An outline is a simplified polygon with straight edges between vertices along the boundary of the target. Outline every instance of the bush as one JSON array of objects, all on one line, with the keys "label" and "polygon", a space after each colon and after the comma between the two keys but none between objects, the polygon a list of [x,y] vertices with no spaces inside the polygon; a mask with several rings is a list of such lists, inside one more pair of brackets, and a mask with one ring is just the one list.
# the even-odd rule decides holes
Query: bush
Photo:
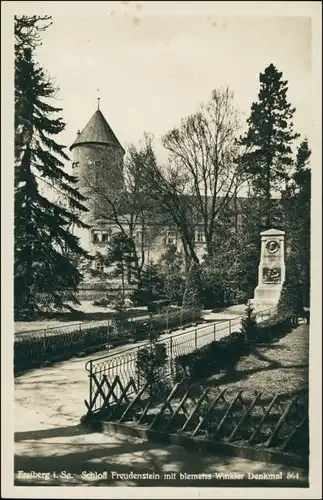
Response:
[{"label": "bush", "polygon": [[132,325],[132,333],[136,339],[141,339],[149,337],[149,333],[152,328],[157,334],[162,331],[180,326],[186,325],[193,322],[197,321],[201,316],[201,311],[192,309],[184,311],[183,310],[171,312],[167,314],[160,314],[152,316],[149,320],[142,320],[134,321]]},{"label": "bush", "polygon": [[253,311],[253,307],[252,309],[251,305],[249,300],[247,306],[245,313],[245,315],[243,318],[241,322],[241,331],[244,335],[247,342],[249,339],[254,337],[256,333],[258,326],[256,318],[256,314]]},{"label": "bush", "polygon": [[141,349],[137,352],[136,365],[137,376],[141,385],[148,383],[150,395],[162,386],[165,375],[165,371],[167,359],[168,358],[165,344],[157,343],[157,339],[158,337],[152,329],[150,329],[149,338],[149,345]]},{"label": "bush", "polygon": [[110,305],[110,301],[106,298],[101,298],[101,299],[93,301],[92,305],[95,306],[99,306],[106,307]]}]

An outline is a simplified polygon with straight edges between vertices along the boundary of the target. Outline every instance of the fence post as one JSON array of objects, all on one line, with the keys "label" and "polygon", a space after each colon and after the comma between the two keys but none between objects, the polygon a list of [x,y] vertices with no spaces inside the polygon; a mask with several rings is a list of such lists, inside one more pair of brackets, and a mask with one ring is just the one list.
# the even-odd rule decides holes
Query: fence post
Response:
[{"label": "fence post", "polygon": [[197,349],[197,329],[195,329],[195,349]]},{"label": "fence post", "polygon": [[231,335],[232,326],[231,325],[231,321],[233,320],[229,319],[229,335]]},{"label": "fence post", "polygon": [[89,389],[89,402],[90,410],[92,413],[92,391],[93,383],[92,376],[93,378],[92,367],[92,360],[90,360],[90,372],[89,376],[90,380]]},{"label": "fence post", "polygon": [[214,323],[214,330],[213,328],[214,332],[213,331],[214,334],[214,341],[216,341],[216,323]]},{"label": "fence post", "polygon": [[173,376],[173,340],[171,336],[170,338],[170,364],[171,376]]}]

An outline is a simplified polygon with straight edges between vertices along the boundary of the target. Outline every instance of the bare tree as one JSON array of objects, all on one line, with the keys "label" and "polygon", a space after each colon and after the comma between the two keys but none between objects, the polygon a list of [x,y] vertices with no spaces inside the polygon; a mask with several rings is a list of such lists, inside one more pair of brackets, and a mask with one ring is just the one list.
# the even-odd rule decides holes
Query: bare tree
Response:
[{"label": "bare tree", "polygon": [[[129,239],[133,247],[133,271],[138,279],[145,262],[145,249],[158,233],[158,227],[160,223],[154,211],[154,207],[151,203],[147,206],[148,197],[145,192],[146,187],[142,177],[145,173],[145,166],[147,152],[145,148],[139,149],[130,144],[124,164],[117,151],[106,152],[104,160],[96,161],[91,165],[90,161],[82,176],[82,186],[91,208],[90,210],[96,223],[106,224],[115,226],[118,232]],[[127,273],[128,283],[132,278],[132,273],[130,268]]]},{"label": "bare tree", "polygon": [[[238,158],[239,151],[236,141],[240,127],[240,123],[238,113],[233,104],[233,93],[226,87],[212,92],[212,98],[208,103],[202,104],[197,112],[183,119],[179,127],[173,129],[163,137],[163,144],[170,154],[167,169],[157,164],[152,157],[145,178],[150,186],[150,191],[155,193],[163,207],[168,212],[179,232],[182,240],[186,258],[198,262],[195,246],[195,229],[197,225],[201,226],[209,256],[213,251],[213,242],[218,216],[223,213],[237,195],[245,180]],[[146,135],[147,146],[151,147],[151,139]]]}]

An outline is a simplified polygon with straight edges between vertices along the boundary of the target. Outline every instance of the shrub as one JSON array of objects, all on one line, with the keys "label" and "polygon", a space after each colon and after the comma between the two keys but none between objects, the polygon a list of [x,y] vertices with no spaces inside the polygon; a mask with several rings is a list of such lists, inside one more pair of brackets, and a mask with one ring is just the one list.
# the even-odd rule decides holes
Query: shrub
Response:
[{"label": "shrub", "polygon": [[253,311],[250,301],[248,301],[247,307],[245,311],[245,315],[242,319],[241,324],[241,331],[244,335],[247,342],[250,339],[254,338],[255,335],[258,327],[256,318],[256,314]]},{"label": "shrub", "polygon": [[110,305],[110,301],[106,298],[101,298],[101,299],[93,301],[92,305],[95,306],[99,306],[106,307]]},{"label": "shrub", "polygon": [[123,293],[119,291],[116,295],[113,302],[112,307],[119,312],[120,311],[124,311],[126,308],[125,299]]},{"label": "shrub", "polygon": [[165,375],[165,371],[167,359],[168,358],[165,344],[157,343],[157,339],[158,337],[154,331],[150,327],[149,338],[149,344],[137,352],[136,365],[136,370],[140,385],[148,383],[150,395],[162,386]]}]

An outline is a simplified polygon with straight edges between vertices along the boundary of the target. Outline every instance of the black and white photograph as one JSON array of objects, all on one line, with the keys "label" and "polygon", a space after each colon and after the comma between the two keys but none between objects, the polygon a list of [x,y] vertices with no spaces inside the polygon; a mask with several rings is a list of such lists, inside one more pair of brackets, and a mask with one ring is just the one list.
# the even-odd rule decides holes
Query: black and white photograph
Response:
[{"label": "black and white photograph", "polygon": [[2,294],[5,323],[2,329],[2,390],[3,478],[2,496],[11,498],[197,498],[321,498],[321,407],[315,410],[321,398],[321,190],[321,2],[291,2],[139,1],[3,2],[2,38],[3,118],[3,225]]}]

